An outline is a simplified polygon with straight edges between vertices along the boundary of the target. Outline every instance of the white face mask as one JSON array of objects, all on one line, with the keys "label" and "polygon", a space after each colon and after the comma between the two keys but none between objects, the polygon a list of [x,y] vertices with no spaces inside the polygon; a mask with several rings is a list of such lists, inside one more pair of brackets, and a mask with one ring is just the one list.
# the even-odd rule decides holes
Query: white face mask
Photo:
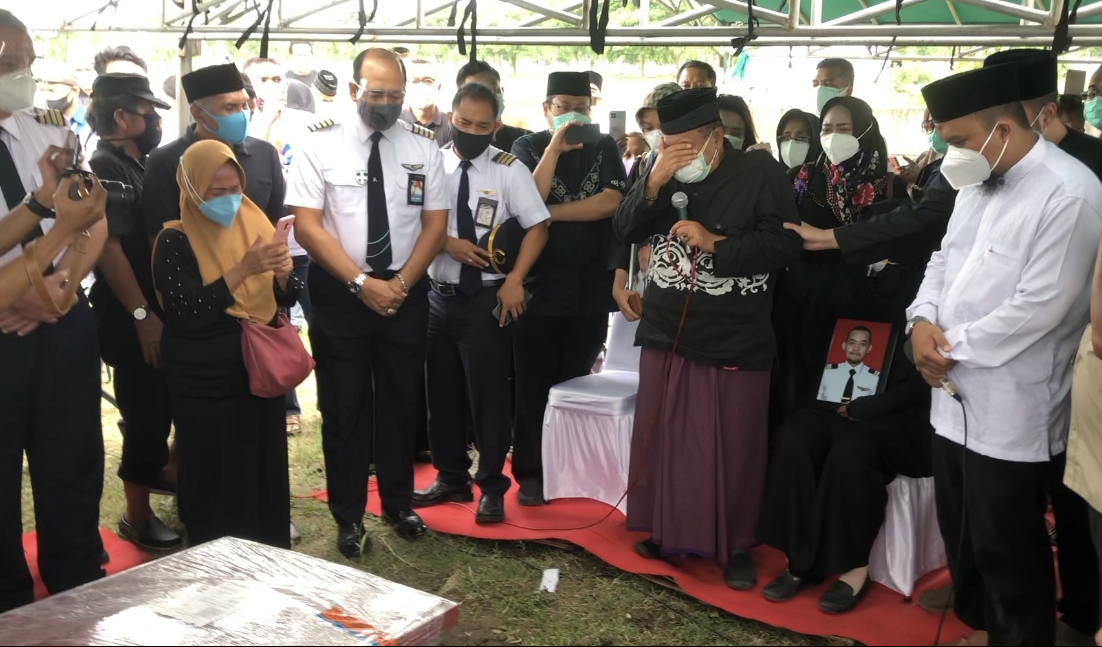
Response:
[{"label": "white face mask", "polygon": [[659,142],[661,138],[661,131],[657,129],[647,131],[643,136],[645,140],[652,151],[657,151],[659,146]]},{"label": "white face mask", "polygon": [[[1035,126],[1041,123],[1041,118],[1043,114],[1043,111],[1038,113],[1038,114],[1030,125],[1030,129],[1033,131]],[[1043,126],[1038,130],[1034,130],[1039,134],[1043,135],[1045,130]]]},{"label": "white face mask", "polygon": [[685,166],[677,170],[674,175],[675,179],[683,183],[691,184],[703,181],[710,173],[710,166],[720,151],[718,146],[713,154],[711,161],[705,161],[704,152],[711,140],[710,136],[698,153],[695,159]]},{"label": "white face mask", "polygon": [[832,164],[837,165],[851,158],[857,154],[860,149],[859,139],[865,135],[871,128],[871,123],[866,131],[859,136],[855,137],[853,135],[845,133],[830,133],[821,137],[821,141],[822,147],[828,158]]},{"label": "white face mask", "polygon": [[779,149],[782,162],[786,164],[788,168],[794,168],[803,164],[805,161],[810,148],[810,143],[793,140],[782,142]]},{"label": "white face mask", "polygon": [[0,112],[16,112],[31,107],[33,103],[36,86],[32,73],[28,69],[0,76]]},{"label": "white face mask", "polygon": [[416,109],[429,108],[435,104],[436,96],[436,92],[435,88],[418,83],[419,84],[410,84],[406,100],[408,107]]},{"label": "white face mask", "polygon": [[955,190],[959,190],[978,185],[990,178],[993,167],[998,165],[1007,147],[1009,139],[1005,143],[994,165],[990,165],[982,152],[993,136],[996,129],[994,127],[979,152],[950,145],[943,159],[940,172]]},{"label": "white face mask", "polygon": [[725,139],[729,142],[735,150],[743,150],[743,145],[745,140],[744,137],[739,137],[731,135],[725,135]]}]

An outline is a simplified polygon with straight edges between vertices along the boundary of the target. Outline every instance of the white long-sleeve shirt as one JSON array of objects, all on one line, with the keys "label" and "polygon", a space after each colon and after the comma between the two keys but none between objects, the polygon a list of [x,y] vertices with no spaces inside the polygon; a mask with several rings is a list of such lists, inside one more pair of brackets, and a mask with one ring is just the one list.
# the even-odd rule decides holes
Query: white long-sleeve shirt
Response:
[{"label": "white long-sleeve shirt", "polygon": [[[941,250],[932,256],[916,299],[908,310],[908,317],[923,316],[941,327],[951,348],[948,356],[957,362],[949,375],[963,398],[968,416],[967,447],[980,454],[1008,461],[1043,462],[1066,449],[1072,362],[1082,330],[1088,322],[1091,275],[1102,229],[1102,185],[1087,167],[1041,138],[1029,153],[1005,175],[1003,184],[993,195],[980,186],[960,190]],[[960,405],[938,388],[933,395],[931,422],[939,435],[965,445],[965,427]]]}]

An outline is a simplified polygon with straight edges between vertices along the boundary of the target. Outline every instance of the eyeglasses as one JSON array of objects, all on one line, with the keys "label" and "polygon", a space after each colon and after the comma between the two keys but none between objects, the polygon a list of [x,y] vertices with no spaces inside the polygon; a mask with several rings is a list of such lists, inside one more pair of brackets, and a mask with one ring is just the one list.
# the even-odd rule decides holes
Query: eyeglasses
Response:
[{"label": "eyeglasses", "polygon": [[563,104],[555,102],[552,102],[548,104],[554,109],[562,113],[575,112],[584,115],[589,115],[591,110],[590,105],[575,105]]},{"label": "eyeglasses", "polygon": [[359,88],[362,97],[367,99],[371,103],[402,103],[406,95],[405,90],[387,90],[367,88],[362,81]]},{"label": "eyeglasses", "polygon": [[428,77],[424,77],[422,78],[416,78],[411,80],[410,83],[415,84],[420,84],[428,86],[432,86],[436,84],[435,79]]},{"label": "eyeglasses", "polygon": [[1088,89],[1086,92],[1082,93],[1081,98],[1088,100],[1096,99],[1099,95],[1099,91],[1094,89]]},{"label": "eyeglasses", "polygon": [[806,135],[799,135],[791,136],[783,134],[778,138],[778,143],[783,143],[789,141],[795,141],[803,143],[810,143],[810,136]]},{"label": "eyeglasses", "polygon": [[927,119],[922,121],[921,126],[923,132],[928,135],[935,130],[935,122],[931,119]]}]

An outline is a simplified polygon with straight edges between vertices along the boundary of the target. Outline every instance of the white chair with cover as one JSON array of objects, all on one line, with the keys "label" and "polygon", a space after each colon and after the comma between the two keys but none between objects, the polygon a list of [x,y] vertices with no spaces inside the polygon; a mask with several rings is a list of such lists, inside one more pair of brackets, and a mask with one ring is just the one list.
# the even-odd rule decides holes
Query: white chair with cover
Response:
[{"label": "white chair with cover", "polygon": [[545,414],[542,446],[545,499],[568,498],[588,498],[619,506],[622,512],[626,510],[626,501],[620,501],[627,488],[631,440],[638,383],[639,349],[633,344],[638,322],[628,323],[619,312],[612,317],[605,360],[600,373],[582,376],[557,385],[551,389]]},{"label": "white chair with cover", "polygon": [[913,594],[915,582],[928,573],[945,566],[947,561],[936,514],[933,478],[913,478],[899,476],[888,485],[889,496],[884,523],[872,549],[869,564],[869,574],[872,580],[888,587],[908,598]]}]

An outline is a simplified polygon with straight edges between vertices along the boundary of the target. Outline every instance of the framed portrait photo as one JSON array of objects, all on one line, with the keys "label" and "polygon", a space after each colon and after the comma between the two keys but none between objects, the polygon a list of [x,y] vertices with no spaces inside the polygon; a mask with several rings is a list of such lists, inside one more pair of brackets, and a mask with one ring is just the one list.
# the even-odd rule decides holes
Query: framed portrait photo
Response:
[{"label": "framed portrait photo", "polygon": [[887,386],[887,378],[898,332],[897,327],[888,322],[841,318],[836,321],[830,343],[825,354],[825,365],[822,372],[816,398],[820,404],[834,408],[860,398],[882,393]]}]

